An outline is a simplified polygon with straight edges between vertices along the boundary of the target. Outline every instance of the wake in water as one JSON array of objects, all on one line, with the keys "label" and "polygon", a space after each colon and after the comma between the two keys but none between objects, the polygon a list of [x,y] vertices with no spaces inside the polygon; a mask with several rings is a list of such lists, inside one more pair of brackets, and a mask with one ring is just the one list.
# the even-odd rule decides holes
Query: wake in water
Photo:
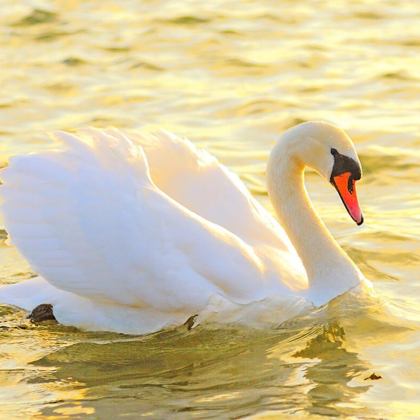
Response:
[{"label": "wake in water", "polygon": [[47,374],[48,386],[52,380],[59,384],[65,384],[70,377],[89,394],[88,403],[110,395],[129,404],[130,400],[141,401],[148,407],[158,407],[157,418],[166,418],[181,406],[187,406],[194,410],[210,410],[215,418],[243,417],[253,412],[246,407],[258,406],[258,410],[275,410],[282,413],[300,412],[325,416],[362,415],[375,417],[377,411],[370,408],[371,401],[381,400],[381,394],[377,392],[364,401],[366,395],[376,388],[394,389],[401,380],[399,373],[411,368],[406,348],[419,346],[420,312],[414,308],[392,302],[368,289],[358,287],[334,299],[322,307],[315,307],[300,299],[290,304],[287,310],[281,297],[274,296],[246,305],[236,304],[216,294],[196,318],[191,329],[184,325],[173,328],[169,326],[156,333],[136,337],[102,332],[86,332],[60,325],[36,326],[26,324],[26,339],[22,345],[22,312],[14,312],[1,306],[4,323],[3,337],[8,343],[6,350],[16,355],[13,345],[15,340],[20,352],[31,350],[43,336],[46,347],[29,366]]},{"label": "wake in water", "polygon": [[[136,335],[149,333],[151,328],[157,330],[167,330],[182,325],[187,321],[189,329],[201,326],[206,328],[219,329],[238,327],[264,330],[305,328],[322,324],[335,319],[340,319],[347,325],[353,328],[365,319],[374,320],[409,329],[410,324],[416,325],[420,320],[420,313],[411,308],[396,305],[375,292],[368,282],[360,284],[321,307],[316,307],[310,302],[303,298],[277,295],[271,295],[264,299],[246,304],[236,303],[218,294],[213,295],[206,306],[186,320],[184,315],[178,318],[174,317],[170,323],[166,316],[161,322],[157,316],[150,318],[150,310],[144,311],[134,307],[126,317],[125,330],[121,331],[120,323],[114,330],[109,308],[107,306],[107,328],[101,330]],[[31,287],[26,299],[20,292],[28,292],[28,286],[23,282],[2,290],[2,299],[18,306],[30,312],[34,307],[34,303],[38,305],[48,302],[52,302],[54,315],[58,312],[58,321],[65,326],[71,326],[76,315],[81,310],[86,311],[88,300],[76,295],[60,291],[66,299],[57,299],[58,311],[55,307],[56,291],[55,287],[49,295],[49,290],[54,288],[41,278],[31,279]],[[66,323],[66,314],[70,316],[71,322]],[[82,312],[79,317],[86,318],[86,313]],[[115,308],[118,317],[119,306]],[[66,302],[65,308],[61,302]]]}]

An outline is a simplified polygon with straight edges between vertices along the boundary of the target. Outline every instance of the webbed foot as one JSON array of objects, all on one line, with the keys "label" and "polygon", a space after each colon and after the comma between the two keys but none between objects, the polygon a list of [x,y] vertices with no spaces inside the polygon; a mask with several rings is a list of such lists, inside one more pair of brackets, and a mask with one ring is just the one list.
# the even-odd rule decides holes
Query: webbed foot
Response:
[{"label": "webbed foot", "polygon": [[190,331],[193,327],[196,320],[198,316],[198,314],[196,314],[187,319],[187,320],[184,324],[187,328],[188,331]]},{"label": "webbed foot", "polygon": [[54,315],[53,310],[53,306],[50,304],[40,304],[32,310],[32,311],[28,316],[27,318],[31,320],[31,322],[35,323],[39,323],[47,321],[57,321]]}]

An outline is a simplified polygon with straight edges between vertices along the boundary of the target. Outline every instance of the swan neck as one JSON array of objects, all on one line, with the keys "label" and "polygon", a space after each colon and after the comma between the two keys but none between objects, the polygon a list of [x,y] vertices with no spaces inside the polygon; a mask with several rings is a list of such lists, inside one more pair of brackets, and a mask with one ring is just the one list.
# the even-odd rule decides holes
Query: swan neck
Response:
[{"label": "swan neck", "polygon": [[280,144],[274,149],[267,168],[267,176],[268,192],[274,208],[281,223],[302,261],[308,277],[310,297],[317,304],[321,304],[355,286],[361,280],[361,273],[352,261],[336,242],[318,215],[309,198],[304,183],[304,174],[306,165],[300,161],[298,157],[291,154],[288,149]]}]

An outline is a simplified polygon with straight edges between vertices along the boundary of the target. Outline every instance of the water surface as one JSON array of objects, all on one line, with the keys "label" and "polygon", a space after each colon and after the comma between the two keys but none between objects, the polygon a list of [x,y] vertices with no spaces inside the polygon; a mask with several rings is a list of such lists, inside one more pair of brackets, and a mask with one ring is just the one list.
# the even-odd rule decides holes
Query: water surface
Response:
[{"label": "water surface", "polygon": [[[153,0],[149,1],[37,0],[33,1],[3,0],[0,10],[0,167],[5,165],[9,156],[55,146],[44,131],[90,125],[97,127],[114,126],[152,131],[159,126],[191,139],[198,147],[204,147],[241,176],[251,192],[271,211],[264,179],[267,154],[282,131],[304,120],[325,119],[346,129],[356,144],[365,172],[358,191],[366,222],[359,228],[349,218],[334,191],[315,174],[306,175],[310,195],[330,230],[374,285],[377,296],[362,298],[349,294],[276,328],[260,330],[236,326],[222,329],[207,323],[188,332],[184,327],[143,337],[83,332],[59,326],[34,327],[23,320],[24,312],[0,306],[0,407],[1,417],[10,419],[199,418],[307,418],[420,419],[419,355],[420,337],[420,187],[420,142],[419,121],[420,99],[420,6],[418,1],[339,0],[335,1],[221,1],[206,2]],[[16,250],[5,245],[6,232],[0,231],[0,283],[23,281],[34,274]],[[375,372],[381,379],[368,379]]]}]

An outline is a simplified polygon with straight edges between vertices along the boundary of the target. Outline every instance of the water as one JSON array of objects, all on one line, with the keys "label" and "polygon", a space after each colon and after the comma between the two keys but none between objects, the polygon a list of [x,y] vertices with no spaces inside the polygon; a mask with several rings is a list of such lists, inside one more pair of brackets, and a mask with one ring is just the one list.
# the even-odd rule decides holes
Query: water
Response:
[{"label": "water", "polygon": [[[294,319],[276,328],[261,330],[236,326],[222,328],[207,324],[188,331],[184,327],[143,337],[83,332],[60,326],[33,327],[24,320],[24,312],[1,306],[0,410],[7,419],[204,418],[307,418],[420,419],[419,359],[420,333],[420,219],[420,138],[418,123],[420,104],[420,6],[418,1],[341,0],[333,1],[221,1],[102,1],[2,0],[0,10],[0,166],[12,155],[55,146],[43,132],[86,125],[152,129],[160,126],[191,139],[197,146],[206,148],[240,176],[251,191],[271,211],[264,180],[266,158],[279,133],[299,122],[311,119],[325,119],[344,128],[356,143],[365,173],[358,190],[366,221],[360,229],[349,218],[334,191],[312,172],[306,176],[310,195],[330,230],[374,285],[376,296],[362,299],[350,293],[321,308]],[[15,249],[4,246],[5,232],[1,231],[0,282],[11,283],[32,277],[32,271]],[[383,378],[365,380],[375,373]]]}]

